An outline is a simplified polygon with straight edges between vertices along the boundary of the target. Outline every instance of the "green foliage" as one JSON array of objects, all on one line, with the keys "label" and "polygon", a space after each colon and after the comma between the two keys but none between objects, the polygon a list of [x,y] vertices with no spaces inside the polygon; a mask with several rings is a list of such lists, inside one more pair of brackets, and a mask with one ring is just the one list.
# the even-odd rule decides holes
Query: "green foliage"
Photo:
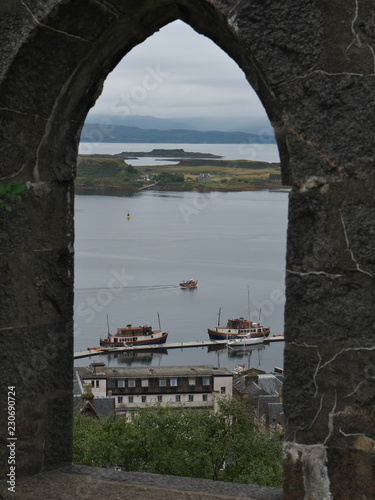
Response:
[{"label": "green foliage", "polygon": [[270,174],[269,175],[269,180],[272,181],[281,181],[281,174],[277,173],[272,173]]},{"label": "green foliage", "polygon": [[74,429],[74,463],[105,467],[117,465],[128,471],[138,471],[248,483],[255,483],[270,486],[280,486],[282,481],[281,452],[281,444],[279,438],[268,438],[254,422],[252,414],[244,401],[225,399],[218,400],[218,412],[207,409],[191,409],[183,407],[164,407],[156,406],[140,410],[129,422],[122,418],[97,420],[81,415],[75,416]]},{"label": "green foliage", "polygon": [[140,172],[131,165],[129,165],[126,167],[126,171],[131,174],[138,175],[139,173]]},{"label": "green foliage", "polygon": [[25,191],[26,187],[25,183],[20,183],[16,181],[12,181],[6,185],[0,185],[0,207],[8,211],[12,211],[12,205],[8,202],[17,202],[21,200],[21,194]]},{"label": "green foliage", "polygon": [[183,183],[184,181],[184,175],[179,173],[173,174],[174,173],[162,172],[158,175],[158,184],[161,185],[167,185],[179,183]]},{"label": "green foliage", "polygon": [[94,159],[88,158],[86,159],[81,159],[77,166],[77,177],[83,177],[89,179],[96,179],[101,178],[114,177],[121,172],[120,164],[122,163],[125,168],[126,164],[122,160],[114,159]]}]

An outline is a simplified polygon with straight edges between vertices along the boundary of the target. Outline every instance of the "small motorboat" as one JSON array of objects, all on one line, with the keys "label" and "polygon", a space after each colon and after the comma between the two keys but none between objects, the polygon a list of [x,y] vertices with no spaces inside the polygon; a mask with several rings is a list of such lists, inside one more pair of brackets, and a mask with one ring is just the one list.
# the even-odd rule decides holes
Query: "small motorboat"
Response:
[{"label": "small motorboat", "polygon": [[183,281],[178,285],[183,289],[190,289],[197,288],[198,286],[198,280],[195,280],[191,279],[189,280]]}]

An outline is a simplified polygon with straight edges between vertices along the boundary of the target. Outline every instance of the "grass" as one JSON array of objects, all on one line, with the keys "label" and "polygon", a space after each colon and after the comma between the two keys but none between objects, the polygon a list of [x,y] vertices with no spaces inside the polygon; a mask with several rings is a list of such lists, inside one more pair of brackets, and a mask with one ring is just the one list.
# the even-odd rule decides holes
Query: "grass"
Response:
[{"label": "grass", "polygon": [[[281,187],[280,165],[276,163],[258,162],[243,160],[225,160],[187,159],[177,160],[178,164],[156,164],[133,167],[128,165],[124,160],[118,158],[79,157],[76,183],[77,187],[99,187],[131,189],[138,189],[148,184],[153,184],[161,173],[178,174],[183,174],[186,181],[178,184],[178,189],[183,190],[199,189],[244,190],[272,188]],[[211,173],[211,183],[198,183],[197,176],[202,173]],[[141,174],[147,174],[151,180],[147,182],[137,180]],[[164,184],[160,189],[177,188],[173,183],[169,186]],[[153,189],[158,188],[157,184]]]}]

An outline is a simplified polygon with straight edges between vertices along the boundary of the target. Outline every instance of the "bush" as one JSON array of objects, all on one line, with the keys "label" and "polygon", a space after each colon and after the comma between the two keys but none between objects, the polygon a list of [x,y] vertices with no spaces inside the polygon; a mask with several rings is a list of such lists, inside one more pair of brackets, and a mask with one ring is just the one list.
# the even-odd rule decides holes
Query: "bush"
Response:
[{"label": "bush", "polygon": [[184,181],[184,175],[182,174],[176,174],[164,172],[161,172],[158,177],[158,181],[159,185],[167,185],[179,183],[183,183]]},{"label": "bush", "polygon": [[253,414],[242,400],[224,399],[218,400],[218,409],[216,413],[209,409],[191,409],[183,407],[164,407],[156,406],[140,410],[129,422],[120,417],[97,420],[83,415],[76,415],[74,422],[74,463],[105,467],[118,465],[128,471],[138,471],[248,483],[255,483],[268,486],[282,486],[281,444],[278,437],[268,438],[254,422]]}]

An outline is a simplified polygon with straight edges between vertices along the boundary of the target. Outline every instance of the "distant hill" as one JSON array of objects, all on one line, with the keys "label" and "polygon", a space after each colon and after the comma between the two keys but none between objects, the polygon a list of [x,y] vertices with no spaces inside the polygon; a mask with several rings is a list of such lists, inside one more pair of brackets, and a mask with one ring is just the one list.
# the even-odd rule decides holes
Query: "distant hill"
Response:
[{"label": "distant hill", "polygon": [[268,128],[271,136],[273,133],[272,128],[266,115],[259,117],[248,117],[250,118],[221,116],[222,117],[181,117],[177,119],[160,118],[152,116],[128,115],[117,115],[89,113],[86,119],[86,124],[107,124],[134,127],[145,129],[169,130],[178,129],[204,131],[244,132],[252,134],[256,134]]},{"label": "distant hill", "polygon": [[251,134],[243,132],[203,131],[180,129],[161,130],[157,129],[143,129],[136,127],[125,126],[112,124],[96,123],[86,123],[83,128],[81,136],[81,142],[140,143],[179,143],[200,144],[205,143],[212,144],[275,143],[275,139],[273,135],[261,134]]},{"label": "distant hill", "polygon": [[190,126],[182,120],[165,119],[152,116],[124,115],[96,114],[89,114],[86,119],[86,124],[110,124],[124,126],[141,128],[142,129],[156,129],[160,130],[179,129],[183,129],[196,128]]}]

